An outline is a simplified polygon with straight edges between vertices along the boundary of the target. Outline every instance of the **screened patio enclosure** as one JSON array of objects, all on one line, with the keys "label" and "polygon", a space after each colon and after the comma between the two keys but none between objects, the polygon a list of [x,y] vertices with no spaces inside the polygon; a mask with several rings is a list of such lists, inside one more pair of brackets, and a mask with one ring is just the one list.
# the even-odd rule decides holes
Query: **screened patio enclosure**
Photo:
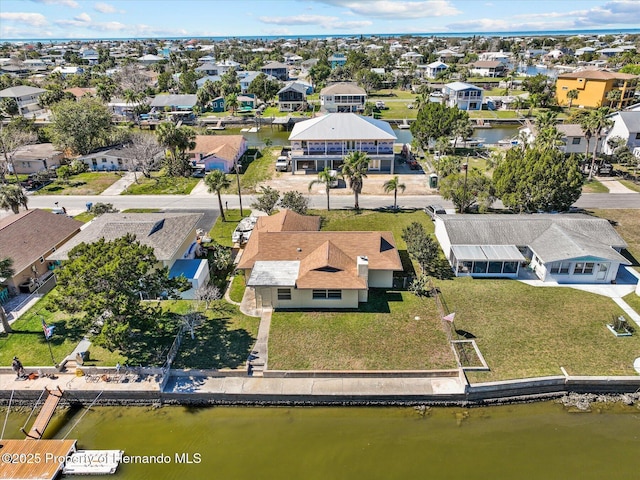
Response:
[{"label": "screened patio enclosure", "polygon": [[517,278],[519,269],[521,263],[526,262],[525,258],[517,247],[512,245],[451,245],[450,262],[457,276],[492,277]]}]

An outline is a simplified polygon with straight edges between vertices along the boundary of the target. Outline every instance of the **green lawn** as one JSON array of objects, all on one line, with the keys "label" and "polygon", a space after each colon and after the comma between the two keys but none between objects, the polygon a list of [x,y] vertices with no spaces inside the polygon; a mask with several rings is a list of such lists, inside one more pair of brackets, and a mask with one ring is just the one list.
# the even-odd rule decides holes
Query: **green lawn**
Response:
[{"label": "green lawn", "polygon": [[603,184],[597,180],[594,179],[590,181],[585,181],[585,182],[582,188],[582,193],[609,193],[609,189]]},{"label": "green lawn", "polygon": [[67,183],[57,180],[34,193],[36,195],[98,195],[122,177],[122,172],[86,172],[71,176]]},{"label": "green lawn", "polygon": [[74,216],[74,220],[75,219],[84,223],[87,223],[95,218],[95,214],[88,212],[84,212]]},{"label": "green lawn", "polygon": [[233,277],[231,282],[229,294],[232,301],[241,302],[243,297],[246,286],[245,281],[245,275],[240,272]]},{"label": "green lawn", "polygon": [[[624,297],[624,301],[636,311],[636,313],[640,314],[640,296],[638,295],[634,292],[633,292],[628,295]],[[634,326],[638,327],[633,323],[630,324]],[[640,328],[636,328],[636,330],[640,330]]]},{"label": "green lawn", "polygon": [[138,183],[133,183],[121,194],[126,195],[152,195],[156,194],[179,195],[188,195],[198,182],[199,178],[187,177],[172,177],[162,176],[155,171],[150,179],[142,177],[138,179]]},{"label": "green lawn", "polygon": [[634,375],[632,365],[640,350],[640,334],[627,338],[616,338],[605,327],[612,315],[621,313],[619,307],[609,298],[563,287],[531,287],[517,281],[462,278],[436,282],[450,311],[456,312],[455,327],[472,334],[492,371],[467,373],[471,382],[480,382],[561,374],[560,367],[564,367],[570,375]]},{"label": "green lawn", "polygon": [[623,179],[618,181],[623,184],[623,185],[632,190],[636,192],[640,192],[640,186],[639,184],[629,180],[625,180]]},{"label": "green lawn", "polygon": [[260,319],[243,315],[236,306],[230,305],[219,301],[217,308],[209,310],[203,313],[202,322],[194,330],[194,340],[190,335],[188,329],[185,334],[173,366],[175,368],[220,369],[224,368],[243,369],[256,338]]},{"label": "green lawn", "polygon": [[156,208],[133,208],[129,209],[125,209],[120,213],[157,213],[162,211],[162,209]]},{"label": "green lawn", "polygon": [[[216,222],[210,232],[210,236],[212,240],[224,246],[231,247],[233,246],[231,239],[232,234],[240,220],[242,219],[239,209],[230,209],[225,212],[226,217],[226,221],[223,221],[221,216],[217,218]],[[250,214],[250,209],[243,209],[246,217]]]},{"label": "green lawn", "polygon": [[640,212],[636,209],[613,209],[601,210],[595,209],[590,212],[597,216],[614,222],[614,227],[627,243],[628,245],[627,251],[633,258],[636,268],[640,267]]},{"label": "green lawn", "polygon": [[517,119],[522,117],[522,114],[517,112],[514,110],[498,110],[496,111],[483,110],[479,111],[472,111],[468,112],[471,119],[481,118],[486,119],[490,119],[494,118],[499,119]]},{"label": "green lawn", "polygon": [[[275,160],[280,150],[280,147],[268,147],[262,149],[255,160],[243,160],[243,172],[240,176],[241,189],[243,193],[255,193],[258,184],[272,178],[275,172]],[[234,175],[228,175],[232,181],[230,188],[227,191],[227,193],[237,193],[237,181]]]},{"label": "green lawn", "polygon": [[[44,337],[41,319],[45,319],[46,324],[55,326],[54,334],[49,341],[55,362],[59,362],[73,351],[82,339],[84,333],[67,323],[68,315],[53,309],[48,298],[45,296],[24,315],[12,324],[13,333],[0,335],[0,365],[9,366],[14,355],[19,357],[29,372],[29,366],[52,366],[51,355],[46,341]],[[86,364],[90,366],[114,365],[118,362],[125,363],[126,359],[119,354],[110,352],[100,347],[93,345],[90,349],[90,359]]]},{"label": "green lawn", "polygon": [[371,290],[368,303],[364,304],[356,311],[341,312],[279,311],[273,313],[269,341],[269,369],[324,370],[341,370],[436,369],[456,368],[455,360],[441,323],[437,318],[433,300],[422,300],[407,292],[388,292]]}]

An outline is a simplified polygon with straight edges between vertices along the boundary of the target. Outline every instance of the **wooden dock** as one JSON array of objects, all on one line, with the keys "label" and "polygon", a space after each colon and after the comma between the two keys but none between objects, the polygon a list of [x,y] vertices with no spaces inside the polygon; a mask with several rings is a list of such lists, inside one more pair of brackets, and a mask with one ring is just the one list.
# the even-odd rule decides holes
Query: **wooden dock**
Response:
[{"label": "wooden dock", "polygon": [[63,391],[58,388],[58,391],[54,390],[48,391],[48,395],[31,429],[27,435],[31,439],[40,440],[52,417],[59,402],[63,395]]},{"label": "wooden dock", "polygon": [[3,456],[3,460],[0,469],[0,478],[7,480],[20,479],[39,479],[51,480],[57,477],[64,465],[64,460],[76,450],[76,440],[44,440],[34,441],[28,439],[24,440],[0,440],[0,450]]}]

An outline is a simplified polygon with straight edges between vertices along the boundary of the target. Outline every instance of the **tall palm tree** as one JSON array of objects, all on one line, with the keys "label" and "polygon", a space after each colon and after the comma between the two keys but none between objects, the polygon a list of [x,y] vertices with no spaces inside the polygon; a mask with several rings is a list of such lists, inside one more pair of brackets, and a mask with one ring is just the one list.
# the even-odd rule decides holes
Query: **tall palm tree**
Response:
[{"label": "tall palm tree", "polygon": [[222,205],[221,196],[221,191],[228,188],[231,184],[231,181],[222,170],[213,170],[205,177],[204,181],[207,186],[210,193],[216,193],[218,198],[219,207],[223,221],[226,221],[225,212]]},{"label": "tall palm tree", "polygon": [[332,181],[334,181],[334,177],[332,176],[331,171],[327,166],[322,171],[318,173],[318,178],[310,182],[309,187],[308,186],[310,192],[315,184],[324,184],[327,200],[327,210],[330,211],[330,190]]},{"label": "tall palm tree", "polygon": [[589,115],[593,133],[596,142],[594,148],[590,171],[588,179],[591,180],[593,176],[594,167],[597,160],[598,150],[598,146],[601,138],[607,129],[608,129],[613,125],[613,121],[608,118],[609,111],[609,107],[601,107],[592,111],[591,111]]},{"label": "tall palm tree", "polygon": [[577,99],[579,95],[579,91],[576,89],[572,89],[567,92],[567,99],[569,100],[569,104],[568,107],[571,108],[572,106],[573,101]]},{"label": "tall palm tree", "polygon": [[549,127],[555,127],[557,122],[557,118],[558,114],[556,112],[549,110],[537,113],[536,118],[535,125],[539,133]]},{"label": "tall palm tree", "polygon": [[361,193],[363,186],[363,179],[367,177],[367,173],[369,164],[369,157],[365,152],[357,151],[353,151],[344,158],[344,162],[342,166],[342,175],[348,182],[350,187],[354,193],[355,201],[354,208],[359,211],[359,194]]},{"label": "tall palm tree", "polygon": [[610,107],[615,108],[616,106],[620,101],[622,97],[622,91],[617,89],[616,89],[609,91],[606,95],[606,99],[609,103]]},{"label": "tall palm tree", "polygon": [[406,188],[406,184],[400,183],[398,175],[393,177],[393,178],[387,181],[383,184],[383,188],[386,193],[393,191],[394,195],[394,207],[393,205],[394,210],[397,210],[397,193],[399,189],[402,192],[404,192]]},{"label": "tall palm tree", "polygon": [[7,210],[11,209],[15,214],[19,214],[19,207],[22,206],[28,211],[28,198],[20,185],[16,184],[7,184],[0,187],[0,208]]},{"label": "tall palm tree", "polygon": [[233,116],[236,112],[239,106],[238,97],[235,93],[233,93],[228,95],[225,99],[225,103],[226,107],[227,110],[231,110]]},{"label": "tall palm tree", "polygon": [[186,152],[195,148],[195,132],[192,128],[183,126],[177,127],[173,122],[162,122],[157,128],[156,133],[159,143],[165,147],[169,153],[168,158],[169,175],[174,176],[186,176],[190,173],[190,168],[188,164],[188,158]]}]

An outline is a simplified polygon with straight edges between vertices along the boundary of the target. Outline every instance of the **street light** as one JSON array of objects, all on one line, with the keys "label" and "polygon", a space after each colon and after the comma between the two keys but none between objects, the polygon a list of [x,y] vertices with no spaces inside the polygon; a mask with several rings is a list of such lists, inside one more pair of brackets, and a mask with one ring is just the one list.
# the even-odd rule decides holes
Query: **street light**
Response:
[{"label": "street light", "polygon": [[467,162],[466,162],[461,165],[461,169],[463,170],[465,174],[464,178],[463,193],[463,202],[461,210],[461,213],[465,213],[467,208],[467,187],[468,165],[468,154],[467,157]]}]

